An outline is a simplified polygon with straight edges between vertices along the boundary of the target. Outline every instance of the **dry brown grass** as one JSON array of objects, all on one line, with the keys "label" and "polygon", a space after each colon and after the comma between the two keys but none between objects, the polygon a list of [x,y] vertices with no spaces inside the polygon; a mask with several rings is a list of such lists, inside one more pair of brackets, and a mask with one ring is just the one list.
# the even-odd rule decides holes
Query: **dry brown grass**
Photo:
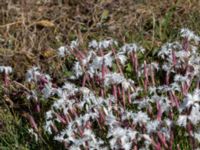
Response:
[{"label": "dry brown grass", "polygon": [[29,0],[6,0],[8,1],[0,0],[0,65],[9,65],[13,66],[17,77],[21,78],[20,74],[21,70],[23,72],[32,65],[44,65],[44,69],[46,64],[49,66],[49,62],[58,62],[58,60],[55,56],[55,50],[61,45],[66,44],[73,39],[78,38],[82,45],[84,46],[87,41],[93,39],[101,39],[105,37],[113,37],[119,39],[123,42],[131,41],[135,40],[141,42],[145,41],[146,46],[150,49],[161,44],[160,43],[170,38],[173,33],[181,27],[188,27],[194,30],[198,33],[198,28],[200,24],[200,1],[196,0],[134,0],[136,1],[128,0],[47,0],[39,0],[35,1]]}]

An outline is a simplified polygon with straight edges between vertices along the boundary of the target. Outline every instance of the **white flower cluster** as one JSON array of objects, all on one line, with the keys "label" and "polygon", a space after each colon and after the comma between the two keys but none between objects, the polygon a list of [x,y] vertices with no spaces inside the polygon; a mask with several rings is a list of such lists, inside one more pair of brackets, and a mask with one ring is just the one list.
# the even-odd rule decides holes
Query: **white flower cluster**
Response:
[{"label": "white flower cluster", "polygon": [[72,50],[78,47],[79,45],[78,39],[73,41],[72,41],[69,46],[62,46],[58,48],[58,53],[60,57],[65,57],[66,55],[70,55],[71,54],[70,49]]},{"label": "white flower cluster", "polygon": [[137,45],[138,44],[132,43],[130,44],[126,44],[123,46],[122,46],[121,50],[124,52],[130,54],[128,53],[135,52],[140,52],[144,53],[145,51],[146,50],[142,47]]},{"label": "white flower cluster", "polygon": [[195,34],[194,32],[186,28],[182,28],[184,29],[181,29],[181,36],[187,38],[189,40],[193,40],[198,44],[200,41],[200,37],[196,35]]},{"label": "white flower cluster", "polygon": [[110,47],[111,46],[115,46],[113,45],[117,46],[118,44],[118,42],[112,39],[108,40],[104,40],[97,42],[96,40],[92,40],[89,44],[89,48],[98,49],[106,49]]},{"label": "white flower cluster", "polygon": [[12,73],[12,67],[8,66],[0,66],[0,73],[4,73],[7,74]]},{"label": "white flower cluster", "polygon": [[[40,73],[39,69],[38,67],[34,67],[30,69],[27,72],[26,76],[26,80],[29,82],[34,82],[38,84],[38,90],[43,94],[45,98],[47,98],[53,94],[55,93],[55,88],[53,88],[50,76],[49,75]],[[35,93],[35,91],[32,92]]]},{"label": "white flower cluster", "polygon": [[[186,37],[183,43],[179,42],[168,43],[162,46],[158,53],[159,59],[149,63],[148,60],[139,61],[138,53],[144,53],[144,49],[136,44],[126,44],[119,49],[114,46],[118,43],[113,40],[105,40],[98,42],[94,40],[89,43],[89,48],[88,53],[84,54],[75,48],[77,44],[73,42],[71,48],[76,50],[77,54],[68,53],[75,56],[76,60],[72,69],[73,75],[62,87],[53,88],[50,76],[40,73],[39,68],[33,68],[27,72],[27,81],[37,83],[41,89],[41,93],[47,98],[56,94],[55,99],[50,109],[46,114],[44,127],[45,131],[54,136],[54,140],[64,143],[67,149],[123,149],[127,150],[134,149],[172,149],[176,134],[175,129],[178,128],[184,129],[185,134],[181,136],[188,136],[194,139],[192,143],[193,147],[192,149],[197,148],[200,143],[200,83],[200,58],[197,45],[192,44],[191,39],[198,41],[198,36],[188,30],[184,29],[181,32],[182,37]],[[132,75],[127,75],[125,71],[128,64],[131,64],[133,73]],[[138,62],[144,62],[143,64]]]}]

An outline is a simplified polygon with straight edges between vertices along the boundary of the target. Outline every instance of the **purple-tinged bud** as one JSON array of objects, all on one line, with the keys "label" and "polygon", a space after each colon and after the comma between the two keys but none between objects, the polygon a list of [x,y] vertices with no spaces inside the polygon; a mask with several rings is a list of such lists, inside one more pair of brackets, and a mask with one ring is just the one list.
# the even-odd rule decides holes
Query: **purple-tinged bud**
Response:
[{"label": "purple-tinged bud", "polygon": [[33,117],[34,116],[32,116],[28,114],[24,115],[26,116],[32,128],[36,131],[38,131],[38,128],[36,123]]},{"label": "purple-tinged bud", "polygon": [[64,118],[62,116],[55,112],[56,117],[62,122],[60,123],[66,124],[66,122]]},{"label": "purple-tinged bud", "polygon": [[125,95],[125,91],[122,87],[122,102],[125,109],[126,98]]},{"label": "purple-tinged bud", "polygon": [[130,89],[128,89],[128,101],[130,105],[131,103],[131,98]]},{"label": "purple-tinged bud", "polygon": [[117,93],[117,86],[115,85],[111,85],[113,86],[112,90],[113,89],[112,91],[113,95],[117,101],[118,98]]},{"label": "purple-tinged bud", "polygon": [[182,46],[185,51],[188,51],[189,49],[189,41],[187,37],[184,37]]},{"label": "purple-tinged bud", "polygon": [[148,70],[146,66],[146,61],[144,61],[144,77],[145,75],[144,87],[145,91],[147,91],[148,83],[149,83],[148,76]]},{"label": "purple-tinged bud", "polygon": [[119,61],[116,56],[116,52],[114,48],[112,48],[112,51],[114,55],[117,67],[121,75],[122,74],[123,76],[123,72],[121,67]]},{"label": "purple-tinged bud", "polygon": [[171,73],[167,72],[165,78],[166,85],[169,85],[169,82],[170,74]]},{"label": "purple-tinged bud", "polygon": [[176,56],[174,50],[172,50],[172,60],[174,67],[177,63]]},{"label": "purple-tinged bud", "polygon": [[87,74],[85,73],[83,77],[82,83],[82,87],[85,87],[87,78]]},{"label": "purple-tinged bud", "polygon": [[157,134],[160,140],[166,149],[168,149],[168,145],[167,145],[165,136],[159,131],[158,130]]},{"label": "purple-tinged bud", "polygon": [[172,130],[170,130],[170,135],[169,148],[171,150],[173,149],[174,141],[174,135]]},{"label": "purple-tinged bud", "polygon": [[56,126],[52,123],[51,126],[52,130],[56,133],[58,133],[58,130]]},{"label": "purple-tinged bud", "polygon": [[161,106],[159,102],[157,100],[156,104],[157,112],[157,120],[160,121],[161,121],[162,113]]},{"label": "purple-tinged bud", "polygon": [[138,69],[138,63],[137,56],[135,52],[131,52],[130,55],[132,63],[134,67],[133,66],[133,70],[137,73]]},{"label": "purple-tinged bud", "polygon": [[40,105],[38,102],[36,105],[36,110],[39,114],[40,110],[41,112]]},{"label": "purple-tinged bud", "polygon": [[155,86],[155,80],[154,69],[152,68],[152,64],[150,67],[150,71],[151,75],[152,85]]}]

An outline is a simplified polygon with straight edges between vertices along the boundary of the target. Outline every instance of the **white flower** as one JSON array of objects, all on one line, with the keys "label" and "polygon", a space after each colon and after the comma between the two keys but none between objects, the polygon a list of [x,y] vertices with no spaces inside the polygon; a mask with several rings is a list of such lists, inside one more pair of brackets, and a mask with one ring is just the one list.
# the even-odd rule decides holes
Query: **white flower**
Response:
[{"label": "white flower", "polygon": [[47,111],[46,114],[46,119],[50,119],[54,116],[52,116],[52,111],[50,110],[51,111]]},{"label": "white flower", "polygon": [[176,74],[174,78],[174,81],[177,82],[185,82],[189,83],[189,80],[187,76],[179,75],[181,74]]},{"label": "white flower", "polygon": [[128,80],[124,79],[126,80],[123,80],[121,84],[125,91],[129,89],[130,87],[131,89],[132,91],[133,89],[132,84],[133,86],[134,82],[134,81],[130,79]]},{"label": "white flower", "polygon": [[112,39],[108,40],[103,40],[98,42],[95,40],[91,40],[93,41],[89,42],[89,48],[98,49],[106,49],[113,45],[118,45],[118,42]]},{"label": "white flower", "polygon": [[109,86],[114,84],[118,84],[123,83],[121,82],[125,80],[124,76],[120,75],[122,74],[116,73],[109,73],[105,75],[105,79],[104,82],[105,86]]},{"label": "white flower", "polygon": [[157,90],[156,92],[157,88],[158,87],[152,86],[151,85],[148,89],[150,94],[157,94]]},{"label": "white flower", "polygon": [[167,118],[166,117],[165,122],[168,127],[171,127],[173,125],[173,121]]},{"label": "white flower", "polygon": [[197,125],[200,121],[200,108],[199,104],[194,104],[196,105],[193,105],[190,115],[189,114],[188,118],[191,122],[193,125]]},{"label": "white flower", "polygon": [[159,64],[157,62],[153,62],[149,65],[151,65],[153,69],[158,70],[159,70]]},{"label": "white flower", "polygon": [[8,74],[12,72],[12,67],[8,66],[0,66],[0,73],[3,73]]},{"label": "white flower", "polygon": [[35,81],[37,82],[38,80],[38,76],[42,75],[41,74],[39,71],[39,68],[37,67],[33,67],[27,71],[26,75],[26,79],[28,82]]},{"label": "white flower", "polygon": [[181,111],[186,108],[189,108],[190,106],[195,104],[196,103],[200,102],[200,90],[199,89],[195,89],[193,93],[194,94],[189,94],[191,93],[187,94],[187,95],[182,104],[180,108],[180,112]]},{"label": "white flower", "polygon": [[187,116],[185,115],[180,115],[177,121],[177,124],[180,126],[186,127],[187,123]]},{"label": "white flower", "polygon": [[195,140],[196,139],[197,139],[199,143],[200,141],[200,130],[198,130],[198,131],[194,133]]},{"label": "white flower", "polygon": [[116,54],[116,57],[121,61],[119,62],[123,65],[125,65],[125,64],[127,60],[127,58],[124,54],[124,52],[120,52]]},{"label": "white flower", "polygon": [[71,41],[70,46],[71,49],[77,48],[79,46],[79,42],[77,38],[76,40]]},{"label": "white flower", "polygon": [[77,90],[76,85],[73,84],[68,82],[64,82],[66,83],[63,85],[62,89],[67,91],[69,93],[70,92],[71,94],[71,91],[76,91]]},{"label": "white flower", "polygon": [[135,123],[147,123],[150,119],[147,114],[147,113],[140,111],[139,112],[134,114],[133,116],[135,116],[131,119],[133,119]]},{"label": "white flower", "polygon": [[105,49],[109,47],[110,46],[115,45],[113,44],[117,45],[118,44],[116,40],[115,42],[112,38],[111,40],[103,40],[99,42],[99,48],[101,49]]},{"label": "white flower", "polygon": [[46,120],[44,128],[45,130],[46,131],[50,134],[52,134],[51,128],[52,122],[51,120],[47,121]]},{"label": "white flower", "polygon": [[171,70],[172,66],[171,64],[165,63],[162,65],[162,69],[167,72],[173,72],[173,70]]},{"label": "white flower", "polygon": [[83,75],[83,70],[80,64],[80,62],[76,62],[74,65],[73,69],[75,74],[75,77],[78,78]]},{"label": "white flower", "polygon": [[153,120],[155,121],[149,121],[146,126],[147,130],[148,135],[149,133],[156,132],[158,127],[160,123],[158,120]]},{"label": "white flower", "polygon": [[93,41],[89,42],[89,48],[92,48],[96,49],[98,46],[98,42],[95,40],[91,40]]},{"label": "white flower", "polygon": [[89,51],[87,56],[85,57],[87,58],[82,59],[81,62],[83,65],[84,66],[85,66],[94,58],[92,57],[96,55],[94,51]]},{"label": "white flower", "polygon": [[36,142],[37,140],[38,142],[38,136],[36,132],[33,132],[35,131],[31,128],[32,129],[28,129],[28,132],[32,135],[34,136]]},{"label": "white flower", "polygon": [[65,141],[63,137],[64,136],[56,136],[55,135],[54,140],[61,142]]},{"label": "white flower", "polygon": [[200,37],[194,34],[194,32],[186,28],[182,28],[181,31],[181,36],[184,37],[188,38],[189,42],[190,40],[194,40],[198,45],[199,40],[200,42]]},{"label": "white flower", "polygon": [[176,57],[177,57],[181,60],[184,61],[184,59],[189,57],[190,56],[190,52],[188,51],[180,50],[182,51],[179,51],[175,53]]},{"label": "white flower", "polygon": [[113,125],[118,123],[115,116],[113,115],[112,110],[111,113],[110,111],[106,117],[106,124],[110,126],[114,126]]},{"label": "white flower", "polygon": [[181,44],[177,42],[172,42],[174,43],[167,43],[160,48],[162,49],[158,52],[158,56],[162,58],[162,59],[166,59],[168,62],[172,62],[172,50],[178,50],[176,49],[180,50],[181,48]]},{"label": "white flower", "polygon": [[[109,141],[111,148],[113,149],[117,148],[118,149],[122,148],[124,149],[128,149],[132,146],[132,142],[134,138],[135,139],[138,132],[133,130],[129,128],[128,129],[120,127],[121,126],[117,126],[113,128],[110,128],[110,129],[107,136],[108,138],[111,137],[112,137]],[[120,144],[116,141],[120,140],[121,142],[121,144]]]},{"label": "white flower", "polygon": [[132,146],[132,143],[124,143],[123,147],[124,149],[125,150],[130,150]]},{"label": "white flower", "polygon": [[102,61],[101,65],[102,65],[104,60],[105,66],[107,66],[111,67],[112,65],[113,57],[111,56],[112,54],[112,52],[107,53],[109,54],[104,55],[101,61]]},{"label": "white flower", "polygon": [[171,106],[170,103],[171,103],[169,99],[167,98],[169,97],[165,97],[163,96],[159,98],[161,99],[159,100],[158,98],[158,100],[160,103],[162,112],[163,112],[167,111],[168,113],[168,109],[169,110]]},{"label": "white flower", "polygon": [[49,83],[45,84],[45,85],[41,92],[42,92],[45,98],[46,98],[50,97],[53,93],[54,92],[54,88],[52,88],[52,83]]},{"label": "white flower", "polygon": [[109,53],[101,57],[100,56],[96,56],[93,61],[92,63],[92,67],[94,67],[94,69],[100,69],[102,66],[104,61],[104,65],[107,66],[111,67],[112,65],[112,63],[113,59],[111,55],[112,55],[112,52],[109,52]]},{"label": "white flower", "polygon": [[128,54],[132,52],[140,52],[144,53],[145,49],[141,47],[134,43],[130,43],[132,44],[126,44],[121,48],[123,52],[124,52]]},{"label": "white flower", "polygon": [[84,95],[89,95],[90,91],[87,87],[81,87],[80,90]]},{"label": "white flower", "polygon": [[175,82],[174,82],[170,84],[169,91],[175,91],[173,92],[178,91],[180,92],[181,90],[180,86],[178,86],[180,85]]},{"label": "white flower", "polygon": [[66,46],[62,46],[58,48],[58,52],[59,56],[64,57],[66,56],[64,55],[70,54],[70,52],[67,48]]},{"label": "white flower", "polygon": [[102,56],[98,56],[94,53],[93,52],[93,57],[95,58],[91,59],[92,61],[89,65],[87,72],[90,76],[91,77],[93,77],[96,73],[96,75],[101,74],[100,77],[102,74],[101,72],[103,63],[105,66],[112,67],[113,58],[112,56],[112,52],[107,53],[106,55]]}]

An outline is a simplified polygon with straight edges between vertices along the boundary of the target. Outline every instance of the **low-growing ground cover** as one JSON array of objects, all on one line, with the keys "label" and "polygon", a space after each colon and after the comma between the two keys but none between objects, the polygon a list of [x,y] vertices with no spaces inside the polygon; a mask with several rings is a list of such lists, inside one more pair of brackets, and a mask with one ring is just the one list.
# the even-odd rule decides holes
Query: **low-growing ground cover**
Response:
[{"label": "low-growing ground cover", "polygon": [[[99,41],[93,40],[88,44],[88,50],[85,54],[79,46],[78,40],[72,41],[70,45],[63,46],[58,49],[58,54],[63,63],[61,68],[63,83],[57,83],[50,75],[43,73],[39,67],[34,66],[26,72],[26,79],[22,84],[8,77],[14,72],[10,66],[1,66],[0,70],[2,74],[3,93],[20,99],[19,105],[23,106],[22,114],[27,120],[30,127],[28,131],[30,136],[34,137],[35,142],[48,144],[52,140],[58,141],[63,148],[70,149],[156,149],[182,149],[187,147],[189,149],[195,149],[199,147],[200,138],[199,127],[200,117],[199,100],[200,94],[199,85],[200,57],[198,51],[198,45],[200,41],[200,37],[196,35],[188,29],[181,29],[180,34],[180,41],[173,42],[164,44],[157,52],[153,60],[144,58],[145,49],[135,43],[125,44],[120,46],[118,42],[112,39]],[[6,101],[12,105],[16,105],[7,97]]]},{"label": "low-growing ground cover", "polygon": [[[148,5],[150,9],[146,9],[147,2],[132,2],[128,0],[124,2],[100,1],[96,4],[91,1],[72,1],[55,3],[47,2],[39,2],[33,5],[29,14],[25,6],[32,6],[28,3],[14,3],[9,0],[7,12],[2,10],[3,17],[2,22],[2,50],[0,70],[1,74],[0,83],[1,110],[0,114],[0,149],[7,149],[128,149],[198,149],[200,141],[199,118],[200,111],[199,106],[200,91],[199,86],[199,76],[200,64],[198,27],[198,15],[197,2],[186,1],[154,2]],[[40,7],[45,14],[41,19],[32,21]],[[66,11],[72,10],[76,7],[75,16],[61,16]],[[89,12],[83,6],[93,8],[94,13]],[[15,10],[17,14],[9,18],[11,10]],[[21,14],[22,20],[7,23],[16,19]],[[198,32],[194,32],[183,27],[190,27]],[[135,16],[129,11],[133,11],[141,17]],[[134,21],[136,30],[131,29]],[[117,19],[121,13],[125,16]],[[74,27],[68,24],[70,19]],[[54,11],[49,7],[54,5]],[[153,5],[157,3],[160,8]],[[182,14],[179,19],[175,17]],[[90,22],[85,22],[84,18]],[[160,15],[160,19],[156,18]]]}]

